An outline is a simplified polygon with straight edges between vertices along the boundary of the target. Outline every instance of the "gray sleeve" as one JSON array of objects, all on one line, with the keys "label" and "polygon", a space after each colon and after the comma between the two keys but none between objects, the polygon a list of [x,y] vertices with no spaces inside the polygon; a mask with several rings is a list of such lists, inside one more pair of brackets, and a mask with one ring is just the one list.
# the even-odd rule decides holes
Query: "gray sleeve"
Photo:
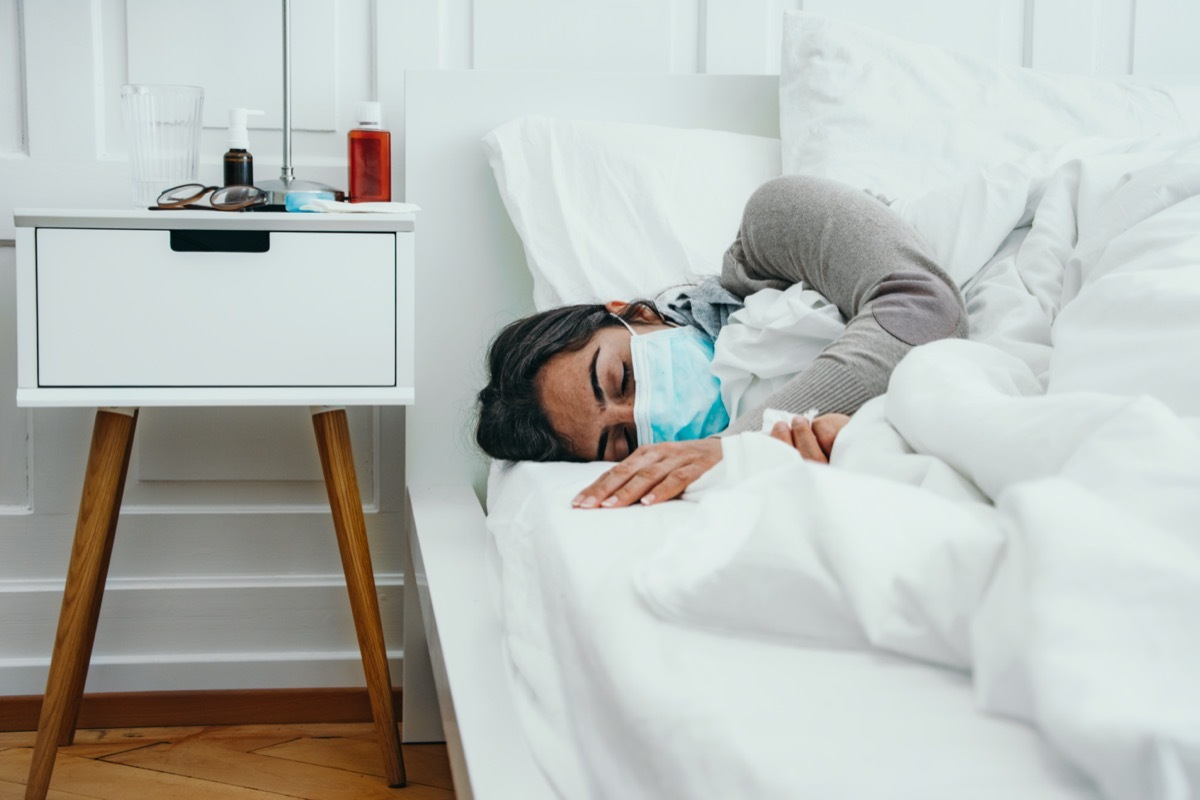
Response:
[{"label": "gray sleeve", "polygon": [[770,396],[763,405],[741,415],[727,430],[728,434],[760,429],[763,408],[773,407],[801,414],[814,406],[822,413],[853,413],[869,399],[884,392],[894,366],[912,347],[942,338],[968,336],[967,317],[962,297],[952,280],[937,265],[915,231],[876,198],[835,181],[799,176],[787,176],[766,183],[749,198],[737,238],[725,254],[721,280],[726,289],[743,298],[763,288],[784,289],[800,281],[836,305],[848,322],[845,332],[822,352],[811,365]]}]

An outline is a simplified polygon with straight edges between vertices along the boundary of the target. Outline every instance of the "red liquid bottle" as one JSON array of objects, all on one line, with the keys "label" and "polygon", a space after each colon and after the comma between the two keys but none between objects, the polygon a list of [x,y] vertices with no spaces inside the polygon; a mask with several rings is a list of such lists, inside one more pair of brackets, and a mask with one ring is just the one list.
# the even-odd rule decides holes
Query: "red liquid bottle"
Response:
[{"label": "red liquid bottle", "polygon": [[382,128],[380,102],[361,102],[356,107],[357,126],[348,133],[349,189],[349,202],[386,202],[391,200],[391,152],[390,133]]}]

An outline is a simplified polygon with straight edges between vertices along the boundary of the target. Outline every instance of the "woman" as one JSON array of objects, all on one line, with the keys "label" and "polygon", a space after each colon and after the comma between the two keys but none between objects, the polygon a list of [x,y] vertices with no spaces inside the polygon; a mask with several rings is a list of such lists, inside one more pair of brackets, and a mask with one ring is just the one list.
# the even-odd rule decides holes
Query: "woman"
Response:
[{"label": "woman", "polygon": [[721,459],[720,436],[760,429],[765,407],[801,414],[814,407],[824,413],[810,424],[802,418],[775,427],[771,434],[795,446],[806,459],[826,460],[839,429],[865,401],[884,392],[895,364],[913,347],[945,337],[967,337],[966,307],[954,282],[938,267],[916,233],[878,199],[833,181],[790,175],[764,184],[748,200],[736,240],[725,254],[720,281],[732,304],[763,288],[785,289],[799,281],[824,295],[848,320],[844,333],[803,370],[760,405],[725,426],[717,381],[708,369],[717,325],[688,314],[670,319],[650,301],[616,302],[552,309],[513,323],[498,334],[489,351],[489,383],[479,394],[478,444],[492,456],[512,460],[608,460],[621,462],[580,493],[572,504],[587,508],[661,502],[675,497]]}]

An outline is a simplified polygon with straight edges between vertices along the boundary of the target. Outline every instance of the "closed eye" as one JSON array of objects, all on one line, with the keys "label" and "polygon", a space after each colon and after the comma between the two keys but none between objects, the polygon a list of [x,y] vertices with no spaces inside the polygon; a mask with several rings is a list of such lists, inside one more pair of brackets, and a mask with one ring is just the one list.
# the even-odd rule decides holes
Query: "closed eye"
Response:
[{"label": "closed eye", "polygon": [[628,364],[622,361],[622,376],[620,392],[622,397],[626,396],[628,391],[629,378],[630,372]]}]

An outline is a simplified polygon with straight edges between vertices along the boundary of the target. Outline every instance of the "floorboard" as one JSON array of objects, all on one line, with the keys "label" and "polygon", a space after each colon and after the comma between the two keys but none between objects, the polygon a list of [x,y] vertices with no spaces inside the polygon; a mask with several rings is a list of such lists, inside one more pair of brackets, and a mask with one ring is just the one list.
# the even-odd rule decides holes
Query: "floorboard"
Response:
[{"label": "floorboard", "polygon": [[[319,740],[308,738],[299,738],[284,743],[254,751],[260,755],[319,765],[384,777],[384,771],[377,744],[373,741],[338,738]],[[414,744],[403,747],[407,775],[409,782],[447,789],[454,789],[444,745],[430,745]]]},{"label": "floorboard", "polygon": [[[250,725],[166,728],[139,728],[78,731],[75,744],[60,749],[48,800],[279,800],[283,798],[320,800],[455,800],[445,745],[405,745],[403,749],[410,784],[404,789],[389,789],[383,777],[382,761],[372,723],[326,723],[322,724]],[[0,733],[0,800],[23,798],[25,778],[29,765],[34,737],[32,732]]]},{"label": "floorboard", "polygon": [[[0,780],[0,800],[24,800],[25,784]],[[83,795],[61,791],[52,788],[47,795],[47,800],[95,800]]]}]

